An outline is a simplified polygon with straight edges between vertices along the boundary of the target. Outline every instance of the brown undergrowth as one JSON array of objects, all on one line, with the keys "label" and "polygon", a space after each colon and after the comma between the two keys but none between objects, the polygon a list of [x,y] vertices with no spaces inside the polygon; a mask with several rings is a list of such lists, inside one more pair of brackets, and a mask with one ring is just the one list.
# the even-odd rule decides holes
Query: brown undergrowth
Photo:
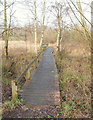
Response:
[{"label": "brown undergrowth", "polygon": [[63,118],[87,118],[91,117],[91,91],[90,93],[91,87],[91,68],[90,70],[91,63],[90,52],[88,48],[86,46],[88,45],[81,44],[78,42],[74,42],[68,41],[70,42],[63,42],[62,45],[62,51],[59,56],[56,52],[56,58],[59,75],[60,84],[61,100],[62,111],[60,112],[63,114]]},{"label": "brown undergrowth", "polygon": [[[8,100],[11,100],[11,80],[15,79],[15,78],[19,77],[19,76],[24,70],[33,59],[36,56],[33,45],[31,49],[30,43],[29,45],[28,43],[28,48],[25,44],[25,42],[21,42],[23,41],[19,42],[16,42],[15,47],[14,46],[13,42],[10,42],[9,45],[9,55],[8,59],[5,58],[3,50],[2,51],[2,93],[3,93],[2,97],[2,101],[3,103]],[[22,82],[25,82],[25,78],[24,77]],[[18,43],[18,47],[17,45]]]}]

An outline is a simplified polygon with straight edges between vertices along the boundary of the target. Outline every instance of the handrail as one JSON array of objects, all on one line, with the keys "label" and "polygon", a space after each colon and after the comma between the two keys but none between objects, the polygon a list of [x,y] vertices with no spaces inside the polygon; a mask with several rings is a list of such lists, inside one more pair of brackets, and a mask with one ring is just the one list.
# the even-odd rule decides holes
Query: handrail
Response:
[{"label": "handrail", "polygon": [[[16,100],[14,99],[18,98],[18,85],[21,81],[24,75],[26,75],[27,70],[28,72],[30,71],[28,71],[31,66],[32,64],[33,66],[33,64],[38,58],[41,54],[42,53],[46,50],[48,46],[44,47],[46,46],[44,46],[42,51],[34,58],[32,62],[29,63],[29,64],[24,71],[23,71],[19,77],[14,80],[11,81],[12,93],[12,100]],[[28,76],[27,80],[29,78]]]},{"label": "handrail", "polygon": [[18,78],[15,79],[17,84],[19,84],[22,78],[26,73],[31,66],[32,64],[33,66],[33,64],[38,58],[41,54],[42,53],[45,51],[43,49],[33,60],[26,68],[21,74]]}]

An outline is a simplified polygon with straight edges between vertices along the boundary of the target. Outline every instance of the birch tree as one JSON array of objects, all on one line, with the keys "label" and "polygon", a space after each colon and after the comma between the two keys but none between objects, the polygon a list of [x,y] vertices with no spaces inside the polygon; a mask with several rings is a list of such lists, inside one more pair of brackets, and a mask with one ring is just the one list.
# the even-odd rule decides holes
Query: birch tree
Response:
[{"label": "birch tree", "polygon": [[34,28],[35,40],[35,51],[37,55],[37,11],[36,0],[34,0]]},{"label": "birch tree", "polygon": [[57,42],[57,46],[59,53],[60,51],[60,45],[61,37],[61,33],[62,29],[61,28],[62,16],[62,7],[59,3],[58,7],[59,6],[58,10],[58,14],[57,18],[58,22],[58,29]]},{"label": "birch tree", "polygon": [[37,53],[37,0],[33,0],[29,1],[31,0],[26,0],[25,2],[28,7],[28,8],[31,13],[32,17],[31,18],[34,22],[34,39],[35,49],[36,55]]},{"label": "birch tree", "polygon": [[6,1],[7,0],[4,0],[4,34],[5,46],[5,55],[7,59],[8,57],[8,40],[7,27],[7,13],[5,12],[7,12],[6,8],[7,10]]},{"label": "birch tree", "polygon": [[44,38],[44,28],[45,18],[45,14],[46,4],[46,0],[44,0],[43,6],[42,17],[42,30],[41,35],[40,46],[41,48]]},{"label": "birch tree", "polygon": [[61,46],[62,33],[63,23],[63,17],[62,19],[64,10],[64,5],[62,3],[56,2],[55,1],[55,5],[52,6],[53,9],[56,14],[54,14],[56,17],[58,29],[57,38],[57,49],[59,53],[61,49],[60,50]]},{"label": "birch tree", "polygon": [[[88,38],[87,34],[86,30],[87,32],[87,26],[86,21],[85,21],[83,16],[80,14],[80,17],[82,25],[84,26],[83,29],[86,41],[88,39],[87,36]],[[80,0],[77,0],[77,5],[80,12],[81,13],[83,14],[82,6],[81,5]]]},{"label": "birch tree", "polygon": [[[13,11],[13,10],[13,5],[15,1],[14,0],[11,4],[10,2],[10,6],[9,4],[8,6],[6,0],[4,0],[4,30],[2,34],[3,34],[3,38],[5,42],[5,55],[7,59],[8,57],[8,53],[9,55],[8,48],[8,43],[10,35],[10,32],[12,20],[12,16],[14,15],[15,11]],[[7,11],[9,9],[10,8],[10,12],[9,18],[8,20]],[[12,7],[11,9],[10,7]]]},{"label": "birch tree", "polygon": [[[80,15],[80,21],[79,18],[76,15],[73,9],[67,0],[66,0],[69,5],[74,15],[74,14],[79,23],[81,24],[82,27],[83,27],[84,33],[86,37],[86,39],[90,39],[91,36],[90,36],[90,34],[87,27],[86,21],[92,26],[91,22],[85,16],[83,13],[82,7],[80,2],[80,0],[78,0],[78,3],[77,6],[74,3],[72,0],[69,1],[71,2],[74,7]],[[85,21],[85,20],[87,20]],[[77,7],[78,6],[78,7]]]}]

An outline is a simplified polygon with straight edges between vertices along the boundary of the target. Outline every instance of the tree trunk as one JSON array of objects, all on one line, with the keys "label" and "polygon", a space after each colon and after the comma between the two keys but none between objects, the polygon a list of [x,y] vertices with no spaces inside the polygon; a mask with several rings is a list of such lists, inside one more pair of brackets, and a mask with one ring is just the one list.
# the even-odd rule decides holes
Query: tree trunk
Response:
[{"label": "tree trunk", "polygon": [[[87,31],[86,33],[87,28],[85,27],[87,27],[86,22],[81,14],[80,15],[81,22],[84,27],[83,26],[84,31],[83,29],[86,40],[88,40]],[[77,5],[80,12],[80,13],[84,14],[83,13],[81,5],[80,0],[78,0]]]},{"label": "tree trunk", "polygon": [[35,51],[37,55],[37,18],[36,5],[36,0],[34,0],[34,28],[35,40]]},{"label": "tree trunk", "polygon": [[58,15],[58,19],[57,17],[58,21],[58,29],[57,42],[57,49],[60,54],[60,50],[61,38],[61,20],[62,22],[61,15],[61,8],[59,8]]},{"label": "tree trunk", "polygon": [[59,43],[60,39],[59,41],[60,35],[60,30],[58,30],[57,39],[57,49],[59,52]]},{"label": "tree trunk", "polygon": [[42,14],[43,12],[42,19],[42,31],[41,36],[40,47],[41,47],[44,40],[44,28],[45,16],[46,3],[46,0],[44,0],[43,10]]},{"label": "tree trunk", "polygon": [[44,31],[42,30],[40,43],[40,48],[42,46],[44,37]]},{"label": "tree trunk", "polygon": [[4,34],[5,46],[5,55],[7,59],[8,57],[8,40],[7,27],[7,21],[6,8],[6,0],[4,0]]}]

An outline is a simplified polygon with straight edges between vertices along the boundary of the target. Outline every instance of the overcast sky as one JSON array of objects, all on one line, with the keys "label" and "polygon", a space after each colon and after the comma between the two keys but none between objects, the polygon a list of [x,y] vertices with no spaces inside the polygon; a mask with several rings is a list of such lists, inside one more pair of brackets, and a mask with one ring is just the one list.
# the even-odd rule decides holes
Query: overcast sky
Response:
[{"label": "overcast sky", "polygon": [[[13,20],[13,24],[16,25],[23,26],[30,23],[30,24],[32,23],[33,25],[32,16],[33,18],[32,14],[28,9],[28,8],[23,1],[25,0],[16,0],[18,1],[14,4],[14,8],[13,8],[15,12]],[[83,13],[90,22],[91,20],[91,10],[90,6],[88,6],[91,5],[92,0],[80,0],[81,2],[82,7],[83,9]],[[53,21],[54,23],[55,18],[54,16],[47,12],[46,13],[46,19],[47,17],[46,22],[46,24],[50,26],[53,26]],[[42,1],[44,0],[37,0],[38,4],[38,12],[37,10],[38,17],[39,19],[37,20],[41,20],[41,15],[40,10],[42,7]],[[51,2],[54,2],[55,0],[46,0],[47,2],[47,6],[49,6]],[[73,19],[76,24],[77,22],[77,21],[72,13],[70,14]],[[70,22],[70,19],[65,17],[66,18],[62,18],[70,24],[71,20]],[[79,15],[77,11],[76,13],[76,9],[74,9],[73,4],[72,6],[74,10],[78,17],[79,17]],[[66,0],[56,0],[57,1],[65,2],[67,4]],[[76,1],[78,0],[72,0],[76,5]],[[7,0],[7,2],[10,2],[10,0]],[[9,12],[7,13],[8,15],[9,17]],[[69,2],[71,1],[69,0],[68,0]],[[28,0],[30,1],[32,0]],[[90,4],[88,5],[86,4]],[[11,1],[12,3],[12,0]]]}]

